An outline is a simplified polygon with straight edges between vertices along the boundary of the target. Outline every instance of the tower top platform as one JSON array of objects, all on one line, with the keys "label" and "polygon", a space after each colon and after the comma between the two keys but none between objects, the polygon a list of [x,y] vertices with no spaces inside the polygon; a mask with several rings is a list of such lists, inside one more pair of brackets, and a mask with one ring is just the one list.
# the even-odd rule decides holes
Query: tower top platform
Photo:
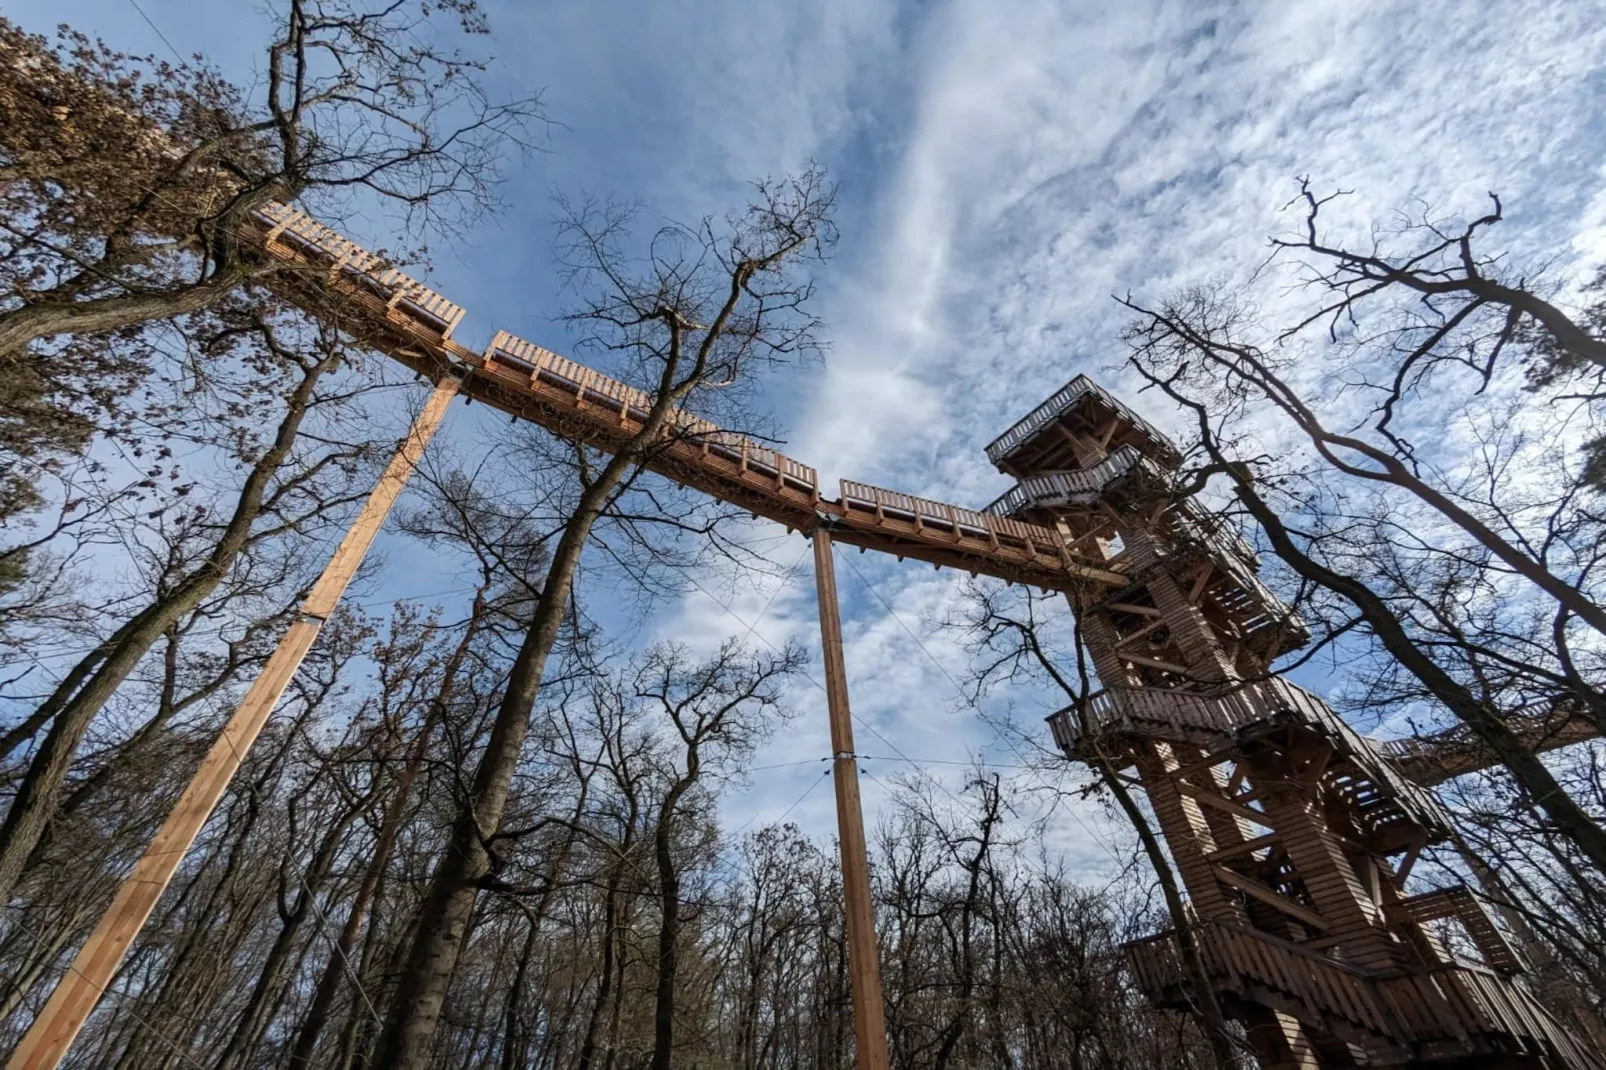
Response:
[{"label": "tower top platform", "polygon": [[1180,464],[1180,452],[1167,436],[1085,375],[1078,375],[986,447],[987,458],[1002,472],[1018,477],[1085,467],[1086,444],[1096,445],[1098,454],[1106,454],[1128,444],[1167,470]]}]

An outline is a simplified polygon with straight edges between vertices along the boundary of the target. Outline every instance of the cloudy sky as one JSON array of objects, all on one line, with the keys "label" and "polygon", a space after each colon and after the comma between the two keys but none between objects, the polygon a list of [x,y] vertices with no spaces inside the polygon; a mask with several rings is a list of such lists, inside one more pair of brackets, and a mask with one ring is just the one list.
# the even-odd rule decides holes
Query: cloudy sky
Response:
[{"label": "cloudy sky", "polygon": [[[771,398],[795,456],[819,467],[827,487],[843,476],[977,507],[1005,488],[980,451],[990,438],[1077,372],[1109,375],[1121,319],[1110,294],[1160,295],[1190,280],[1239,274],[1258,260],[1299,175],[1357,191],[1348,208],[1354,227],[1420,200],[1448,212],[1481,210],[1487,190],[1499,190],[1508,208],[1507,244],[1565,265],[1606,259],[1603,161],[1606,13],[1598,3],[1307,2],[1289,3],[812,0],[543,3],[488,0],[499,83],[510,92],[540,90],[555,121],[542,153],[511,175],[508,214],[442,251],[432,282],[471,310],[459,337],[476,346],[498,326],[559,349],[557,281],[549,256],[550,190],[616,192],[681,220],[739,203],[746,180],[821,161],[841,184],[841,248],[825,279],[821,306],[834,345],[826,363],[791,379]],[[1015,763],[1011,749],[959,701],[952,684],[904,628],[912,629],[953,677],[964,673],[964,655],[930,631],[957,589],[958,576],[854,555],[859,574],[840,566],[855,711],[899,751],[957,788],[969,752]],[[126,0],[12,0],[7,14],[38,30],[63,19],[132,51],[166,51],[155,27],[181,52],[205,51],[227,70],[249,71],[260,14],[233,0],[138,0],[149,22]],[[788,588],[742,594],[728,612],[701,594],[650,625],[662,633],[706,638],[746,630],[774,595],[758,631],[773,640],[816,634],[806,571]],[[734,824],[774,817],[796,802],[824,767],[768,769],[730,806]],[[816,758],[827,752],[822,705],[813,691],[798,697],[805,716],[758,760],[763,765]],[[1108,859],[1098,814],[1064,814],[1059,837],[1088,866]],[[830,827],[830,791],[818,789],[792,813],[817,829]],[[1025,724],[1047,711],[1038,695],[1003,696]],[[403,594],[453,582],[409,567]],[[789,566],[804,544],[780,542],[774,557]],[[861,729],[860,752],[888,753]],[[871,769],[888,777],[904,763],[880,761]]]}]

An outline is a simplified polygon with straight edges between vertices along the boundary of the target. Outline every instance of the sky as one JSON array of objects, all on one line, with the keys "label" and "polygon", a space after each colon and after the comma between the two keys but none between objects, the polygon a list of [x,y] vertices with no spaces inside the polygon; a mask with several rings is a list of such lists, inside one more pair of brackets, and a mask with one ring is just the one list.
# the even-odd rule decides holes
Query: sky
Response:
[{"label": "sky", "polygon": [[[1293,222],[1280,212],[1306,174],[1318,189],[1354,189],[1335,224],[1354,229],[1420,203],[1448,212],[1480,212],[1491,189],[1503,195],[1509,222],[1500,238],[1523,255],[1581,269],[1606,262],[1606,7],[1588,2],[1452,2],[1285,3],[816,0],[757,4],[727,0],[561,3],[487,1],[496,86],[510,93],[541,91],[552,120],[540,153],[510,169],[505,213],[438,251],[430,283],[470,309],[459,340],[481,346],[498,327],[562,350],[560,281],[550,258],[551,191],[614,193],[681,221],[740,204],[747,181],[821,162],[840,184],[840,248],[821,281],[820,307],[832,345],[826,360],[776,383],[766,396],[787,436],[783,451],[818,467],[826,488],[845,477],[975,507],[1008,487],[981,452],[986,442],[1077,373],[1090,373],[1164,426],[1173,415],[1135,395],[1116,370],[1122,316],[1111,294],[1159,297],[1189,282],[1242,276],[1264,256],[1265,238]],[[974,752],[1008,765],[1020,759],[957,695],[967,658],[934,624],[953,606],[962,576],[857,554],[840,566],[848,670],[863,753],[908,758],[956,792]],[[227,71],[251,71],[258,9],[216,0],[11,0],[6,14],[37,31],[63,20],[130,51],[203,51]],[[789,586],[743,591],[728,607],[702,591],[643,625],[646,633],[710,644],[731,633],[818,643],[807,558]],[[834,824],[820,764],[761,770],[725,803],[731,826],[786,815],[823,834]],[[1095,808],[1058,812],[1053,836],[1072,866],[1107,867],[1118,832]],[[828,752],[820,693],[802,685],[799,719],[754,761],[763,766],[815,760]],[[455,585],[409,548],[382,544],[396,570],[374,597],[428,593]],[[1052,707],[1046,695],[996,695],[994,709],[1030,726]],[[873,823],[889,778],[910,763],[872,759],[864,797]],[[773,559],[790,567],[806,544],[777,540]],[[444,435],[466,437],[482,429],[458,410]]]}]

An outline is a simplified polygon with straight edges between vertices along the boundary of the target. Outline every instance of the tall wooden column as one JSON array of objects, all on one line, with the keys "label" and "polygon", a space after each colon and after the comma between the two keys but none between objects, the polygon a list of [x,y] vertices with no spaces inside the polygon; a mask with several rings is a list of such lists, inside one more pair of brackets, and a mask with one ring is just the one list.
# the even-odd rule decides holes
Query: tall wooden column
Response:
[{"label": "tall wooden column", "polygon": [[114,899],[7,1064],[7,1070],[49,1070],[58,1066],[115,974],[123,958],[196,838],[342,595],[440,423],[458,387],[457,377],[442,377],[303,604],[298,618],[288,629],[150,845],[120,887]]},{"label": "tall wooden column", "polygon": [[889,1067],[877,947],[870,890],[867,854],[846,677],[831,538],[822,525],[812,535],[831,739],[848,946],[857,1070],[885,1070]]}]

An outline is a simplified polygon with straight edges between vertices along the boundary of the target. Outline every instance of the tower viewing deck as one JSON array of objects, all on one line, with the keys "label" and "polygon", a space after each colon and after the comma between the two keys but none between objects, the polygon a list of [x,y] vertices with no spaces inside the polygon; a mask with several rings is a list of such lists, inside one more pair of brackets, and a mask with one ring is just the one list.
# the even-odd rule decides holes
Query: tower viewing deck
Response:
[{"label": "tower viewing deck", "polygon": [[[1225,1013],[1241,1021],[1264,1067],[1419,1066],[1588,1070],[1606,1062],[1567,1031],[1523,985],[1523,959],[1470,891],[1460,887],[1408,893],[1406,881],[1422,849],[1451,839],[1451,823],[1428,786],[1492,761],[1464,729],[1425,740],[1380,744],[1358,733],[1320,698],[1271,673],[1274,658],[1309,641],[1305,626],[1259,579],[1257,555],[1235,531],[1176,489],[1177,448],[1164,435],[1084,377],[1077,377],[993,443],[987,455],[1018,483],[987,511],[1052,528],[1072,547],[1096,549],[1127,582],[1066,591],[1103,689],[1048,718],[1055,740],[1068,757],[1137,773],[1189,894],[1203,976],[1186,969],[1176,932],[1130,944],[1129,957],[1138,985],[1158,1006],[1197,1006],[1197,985],[1209,985]],[[1523,727],[1538,750],[1592,735],[1587,724],[1552,714]],[[1433,926],[1457,926],[1476,961],[1450,948]]]}]

